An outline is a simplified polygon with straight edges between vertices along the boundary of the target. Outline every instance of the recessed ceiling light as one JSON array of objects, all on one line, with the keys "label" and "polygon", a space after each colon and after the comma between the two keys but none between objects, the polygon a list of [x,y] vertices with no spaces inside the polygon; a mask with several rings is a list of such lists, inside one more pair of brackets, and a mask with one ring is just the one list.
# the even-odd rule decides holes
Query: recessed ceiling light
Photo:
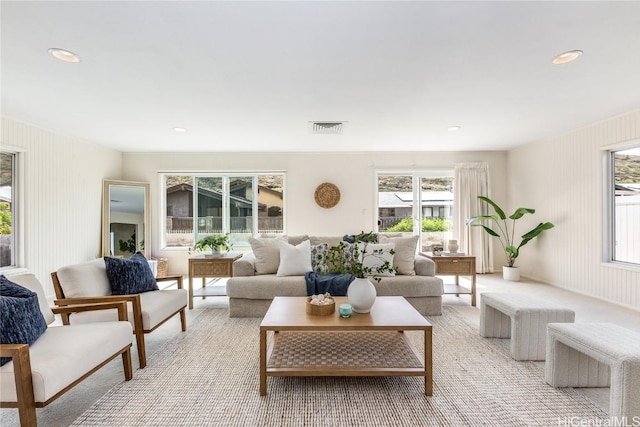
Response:
[{"label": "recessed ceiling light", "polygon": [[583,51],[579,50],[571,50],[558,55],[553,58],[552,62],[553,64],[558,65],[565,64],[573,61],[579,58],[583,53]]},{"label": "recessed ceiling light", "polygon": [[68,51],[64,49],[56,48],[51,48],[47,51],[56,58],[62,61],[72,63],[76,63],[80,62],[80,58],[72,52]]},{"label": "recessed ceiling light", "polygon": [[172,129],[176,132],[182,133],[187,132],[187,129],[182,127],[175,127]]},{"label": "recessed ceiling light", "polygon": [[457,131],[461,129],[461,126],[451,126],[446,129],[450,132],[454,132]]}]

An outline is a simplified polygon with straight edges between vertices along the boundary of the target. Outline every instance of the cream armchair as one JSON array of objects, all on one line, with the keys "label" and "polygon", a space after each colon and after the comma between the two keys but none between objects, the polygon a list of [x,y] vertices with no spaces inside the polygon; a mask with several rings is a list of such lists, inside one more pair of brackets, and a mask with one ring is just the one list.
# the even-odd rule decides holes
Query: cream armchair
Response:
[{"label": "cream armchair", "polygon": [[[186,322],[185,309],[187,305],[188,292],[183,287],[182,276],[172,276],[155,279],[159,281],[176,281],[178,289],[161,290],[125,295],[111,295],[111,289],[102,257],[88,262],[63,267],[51,274],[57,299],[53,302],[60,307],[72,304],[109,302],[116,301],[128,301],[128,317],[133,326],[137,344],[139,363],[140,369],[147,365],[144,334],[151,332],[176,314],[180,315],[182,332],[186,331]],[[115,318],[115,312],[62,314],[63,323],[68,324],[107,321]]]},{"label": "cream armchair", "polygon": [[99,310],[116,310],[118,314],[116,321],[80,325],[49,327],[33,344],[0,344],[0,357],[11,357],[11,361],[0,367],[0,408],[18,408],[21,426],[37,426],[36,408],[45,407],[107,363],[118,356],[122,356],[125,378],[128,382],[132,377],[131,349],[133,338],[131,325],[127,320],[126,303],[114,301],[109,303],[79,305],[55,308],[51,309],[48,305],[41,285],[32,273],[9,277],[10,281],[20,285],[36,293],[41,311],[47,324],[54,322],[54,313],[67,314],[73,312],[95,312]]}]

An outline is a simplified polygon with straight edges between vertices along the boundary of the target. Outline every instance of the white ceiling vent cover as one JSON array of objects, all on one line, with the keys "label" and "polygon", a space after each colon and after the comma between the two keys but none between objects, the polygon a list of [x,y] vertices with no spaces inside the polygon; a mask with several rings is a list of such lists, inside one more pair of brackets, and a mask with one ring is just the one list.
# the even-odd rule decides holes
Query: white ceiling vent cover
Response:
[{"label": "white ceiling vent cover", "polygon": [[325,121],[321,122],[311,122],[311,133],[316,134],[333,134],[335,135],[342,134],[345,126],[346,122],[338,121]]}]

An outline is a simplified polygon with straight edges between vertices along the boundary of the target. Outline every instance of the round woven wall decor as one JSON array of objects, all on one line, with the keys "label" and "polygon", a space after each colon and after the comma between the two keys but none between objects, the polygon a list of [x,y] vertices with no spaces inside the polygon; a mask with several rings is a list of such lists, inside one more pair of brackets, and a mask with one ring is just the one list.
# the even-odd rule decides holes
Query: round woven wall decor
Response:
[{"label": "round woven wall decor", "polygon": [[340,200],[340,191],[337,186],[331,183],[326,182],[321,184],[316,188],[314,196],[316,202],[320,207],[325,208],[331,208],[337,205]]}]

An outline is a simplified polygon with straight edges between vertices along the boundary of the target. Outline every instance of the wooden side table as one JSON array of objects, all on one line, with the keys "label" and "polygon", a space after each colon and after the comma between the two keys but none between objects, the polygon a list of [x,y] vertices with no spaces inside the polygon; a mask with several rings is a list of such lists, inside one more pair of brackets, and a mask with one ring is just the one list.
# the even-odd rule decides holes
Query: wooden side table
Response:
[{"label": "wooden side table", "polygon": [[[434,261],[436,268],[436,275],[451,275],[455,276],[455,285],[449,285],[445,284],[444,294],[471,294],[471,305],[476,307],[476,265],[475,256],[435,256],[430,252],[420,252],[420,255],[424,256]],[[471,289],[460,286],[459,281],[459,276],[471,276]]]},{"label": "wooden side table", "polygon": [[[210,277],[231,277],[233,272],[232,268],[233,262],[241,257],[242,253],[227,253],[214,256],[201,254],[189,258],[189,309],[193,309],[193,300],[194,296],[202,296],[203,300],[207,296],[219,296],[223,294],[208,289],[205,285],[205,278]],[[202,278],[202,287],[194,292],[193,285],[193,278]]]}]

